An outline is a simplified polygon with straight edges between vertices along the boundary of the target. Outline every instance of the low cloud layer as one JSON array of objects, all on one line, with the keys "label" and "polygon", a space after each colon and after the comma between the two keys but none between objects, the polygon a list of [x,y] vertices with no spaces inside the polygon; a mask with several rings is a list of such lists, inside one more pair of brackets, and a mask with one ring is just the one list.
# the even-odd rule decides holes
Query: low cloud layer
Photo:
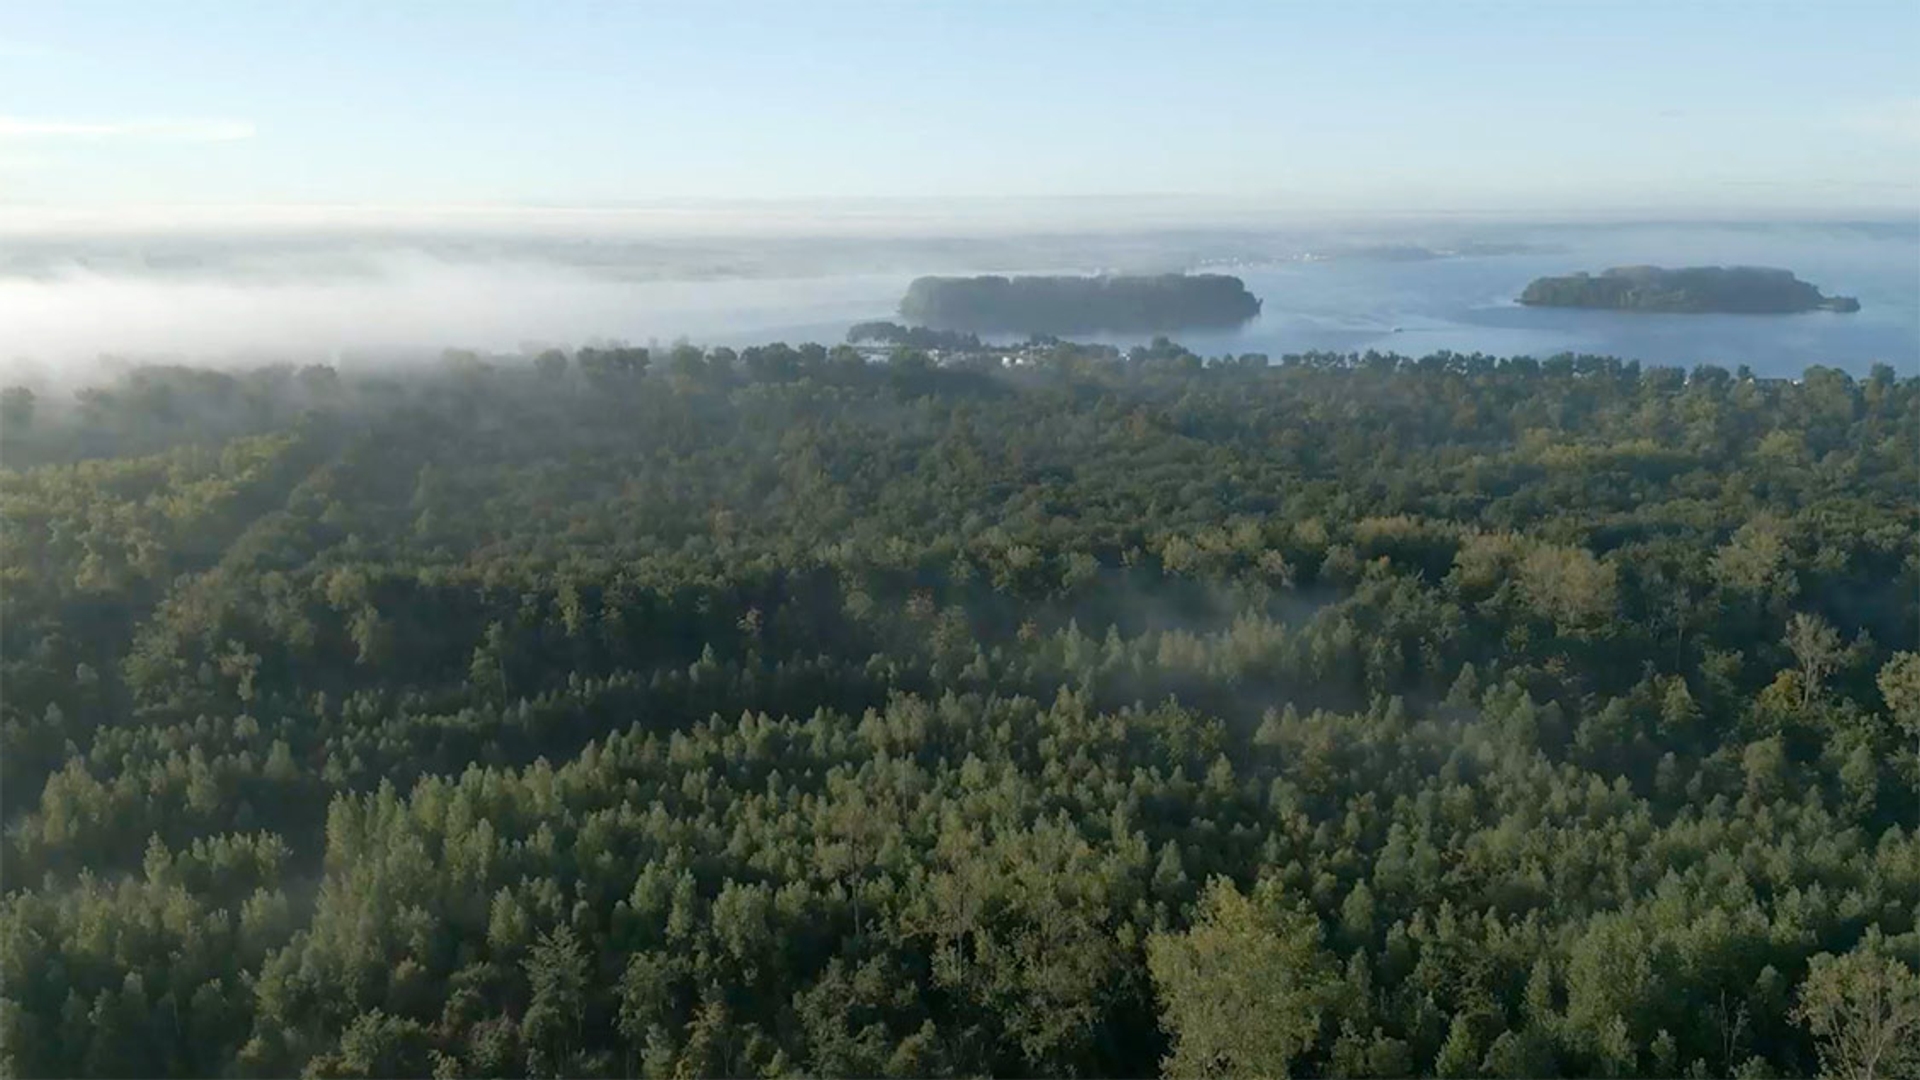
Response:
[{"label": "low cloud layer", "polygon": [[[1911,356],[1920,321],[1913,304],[1914,225],[1902,222],[1821,227],[1485,226],[1379,223],[1369,230],[1184,230],[924,236],[683,234],[614,229],[488,230],[177,229],[136,233],[53,229],[42,219],[39,229],[0,233],[0,380],[59,388],[98,380],[106,358],[235,366],[318,361],[347,367],[432,357],[447,347],[495,353],[619,340],[642,345],[684,338],[710,345],[841,340],[851,323],[891,316],[909,281],[922,274],[1219,271],[1242,274],[1269,306],[1248,332],[1217,340],[1183,334],[1184,343],[1210,354],[1370,348],[1549,354],[1569,348],[1668,363],[1748,363],[1767,374],[1797,373],[1810,356],[1864,373],[1870,363]],[[1861,296],[1865,312],[1843,319],[1677,328],[1643,320],[1600,326],[1595,320],[1517,312],[1503,307],[1531,277],[1635,262],[1781,264],[1835,293]]]},{"label": "low cloud layer", "polygon": [[0,366],[72,372],[104,356],[238,364],[319,359],[333,361],[451,347],[496,351],[613,339],[639,343],[686,338],[711,344],[840,339],[851,322],[889,317],[909,281],[918,274],[993,271],[1178,270],[1219,248],[1220,240],[1174,236],[873,238],[852,230],[831,236],[751,238],[583,231],[358,232],[284,229],[272,231],[175,231],[128,234],[17,235],[0,247]]},{"label": "low cloud layer", "polygon": [[887,314],[905,283],[896,275],[710,280],[620,280],[569,266],[537,262],[450,262],[414,251],[394,250],[363,257],[345,273],[277,276],[261,284],[214,277],[96,271],[77,267],[29,277],[0,277],[0,374],[18,377],[23,371],[61,382],[74,381],[103,356],[240,364],[319,359],[341,362],[451,346],[497,351],[544,343],[570,344],[599,339],[667,341],[683,336],[710,341],[778,336],[836,338],[854,320]]}]

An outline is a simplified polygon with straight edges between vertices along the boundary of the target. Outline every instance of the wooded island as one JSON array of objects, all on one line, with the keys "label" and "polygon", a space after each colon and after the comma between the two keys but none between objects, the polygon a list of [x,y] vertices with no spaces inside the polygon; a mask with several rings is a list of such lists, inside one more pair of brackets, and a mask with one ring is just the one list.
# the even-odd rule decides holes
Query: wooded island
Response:
[{"label": "wooded island", "polygon": [[1782,314],[1821,310],[1847,313],[1859,311],[1859,301],[1851,297],[1826,297],[1817,287],[1782,269],[1712,266],[1671,269],[1649,266],[1613,267],[1596,276],[1583,272],[1566,276],[1538,278],[1529,285],[1518,300],[1522,305],[1674,313]]},{"label": "wooded island", "polygon": [[898,312],[909,321],[936,329],[987,333],[1036,334],[1143,333],[1237,326],[1259,315],[1261,303],[1238,277],[1212,274],[1147,276],[922,277],[911,283]]}]

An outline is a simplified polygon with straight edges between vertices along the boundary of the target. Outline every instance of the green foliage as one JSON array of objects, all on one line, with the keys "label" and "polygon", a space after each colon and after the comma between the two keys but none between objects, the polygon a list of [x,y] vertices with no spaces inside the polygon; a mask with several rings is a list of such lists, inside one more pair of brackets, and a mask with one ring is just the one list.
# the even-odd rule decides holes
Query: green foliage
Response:
[{"label": "green foliage", "polygon": [[1845,1075],[1906,1021],[1920,891],[1919,380],[1812,370],[1799,383],[1648,369],[1604,358],[1306,357],[1209,363],[1167,341],[1128,353],[1040,341],[1021,367],[910,355],[885,368],[818,347],[598,349],[510,358],[452,354],[432,370],[373,377],[309,370],[144,369],[5,425],[0,529],[0,1065],[11,1075],[1142,1075],[1171,1072],[1351,1075]]},{"label": "green foliage", "polygon": [[1814,958],[1795,1007],[1795,1017],[1805,1023],[1819,1041],[1821,1076],[1852,1080],[1920,1076],[1920,975],[1906,962],[1890,953],[1886,940],[1875,932],[1853,950],[1841,956],[1823,954]]},{"label": "green foliage", "polygon": [[1163,1068],[1165,1076],[1289,1076],[1293,1063],[1315,1042],[1332,979],[1328,959],[1319,947],[1320,923],[1310,914],[1288,909],[1278,891],[1263,882],[1251,898],[1242,894],[1225,877],[1215,877],[1200,896],[1193,926],[1181,934],[1155,934],[1147,943],[1147,958],[1174,1049]]}]

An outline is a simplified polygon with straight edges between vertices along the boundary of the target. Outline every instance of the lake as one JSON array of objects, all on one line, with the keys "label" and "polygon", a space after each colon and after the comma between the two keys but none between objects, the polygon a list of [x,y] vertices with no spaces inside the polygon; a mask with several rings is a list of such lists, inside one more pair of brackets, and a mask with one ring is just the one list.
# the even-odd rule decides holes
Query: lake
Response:
[{"label": "lake", "polygon": [[[1920,250],[1913,237],[1830,230],[1662,229],[1541,231],[1540,246],[1561,245],[1558,251],[1397,262],[1350,260],[1245,268],[1239,274],[1264,301],[1262,317],[1235,333],[1182,336],[1189,347],[1208,354],[1224,351],[1278,354],[1312,349],[1393,351],[1417,355],[1442,350],[1542,357],[1563,352],[1604,354],[1656,364],[1748,366],[1760,375],[1791,376],[1816,363],[1862,374],[1879,361],[1904,374],[1920,375]],[[1814,312],[1791,315],[1678,315],[1521,307],[1513,300],[1533,277],[1635,263],[1667,265],[1741,264],[1786,267],[1829,294],[1857,296],[1863,308],[1854,314]]]},{"label": "lake", "polygon": [[[1523,253],[1397,260],[1359,255],[1314,261],[1248,261],[1198,267],[1238,275],[1263,302],[1262,316],[1236,331],[1168,334],[1203,355],[1378,350],[1420,355],[1443,350],[1543,357],[1565,352],[1611,355],[1658,365],[1746,365],[1762,376],[1795,376],[1817,363],[1863,375],[1877,362],[1920,376],[1920,230],[1901,226],[1647,226],[1532,227],[1484,232],[1502,242],[1534,248]],[[1759,265],[1789,268],[1830,295],[1855,295],[1863,306],[1856,314],[1814,312],[1792,315],[1671,315],[1520,307],[1514,299],[1534,277],[1637,263],[1665,265]],[[739,306],[684,314],[681,322],[662,335],[688,334],[722,343],[747,344],[775,339],[837,341],[850,321],[887,317],[912,274],[841,276],[794,284],[808,299],[768,297],[742,285]],[[995,273],[1095,271],[1103,266],[1037,263],[977,268]],[[1094,337],[1123,347],[1144,342],[1144,335]],[[721,297],[729,286],[713,283],[703,295]]]},{"label": "lake", "polygon": [[[1920,375],[1920,225],[1646,225],[1534,226],[1442,223],[1377,229],[1367,234],[1229,230],[960,238],[748,238],[672,243],[641,237],[304,236],[296,239],[229,236],[13,241],[0,254],[0,361],[41,373],[79,374],[100,355],[238,363],[320,358],[343,362],[452,346],[492,351],[611,340],[745,345],[776,340],[838,342],[854,321],[889,317],[910,279],[921,274],[1209,270],[1238,274],[1265,303],[1260,318],[1232,332],[1169,334],[1204,355],[1378,350],[1420,355],[1442,350],[1542,357],[1564,352],[1607,354],[1654,364],[1748,366],[1760,375],[1793,376],[1815,363],[1863,374],[1876,362]],[[1524,308],[1512,301],[1533,277],[1636,263],[1762,265],[1789,268],[1827,293],[1857,296],[1861,312],[1772,316],[1663,315]],[[1409,259],[1367,244],[1420,244],[1434,250],[1486,253]]]}]

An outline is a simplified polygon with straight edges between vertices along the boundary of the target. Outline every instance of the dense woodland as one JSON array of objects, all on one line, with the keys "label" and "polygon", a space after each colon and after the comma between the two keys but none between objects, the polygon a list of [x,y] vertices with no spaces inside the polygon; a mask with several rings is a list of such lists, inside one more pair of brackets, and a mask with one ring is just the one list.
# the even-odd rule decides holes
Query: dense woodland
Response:
[{"label": "dense woodland", "polygon": [[20,1076],[750,1076],[754,1075],[1913,1076],[1920,1067],[1920,378],[1810,368],[1797,382],[1582,358],[1327,356],[1206,361],[1165,343],[1128,355],[1058,344],[1031,368],[863,362],[850,348],[596,349],[519,358],[454,355],[433,371],[143,369],[73,396],[13,389],[0,398],[4,861],[0,915],[0,1068]]}]

